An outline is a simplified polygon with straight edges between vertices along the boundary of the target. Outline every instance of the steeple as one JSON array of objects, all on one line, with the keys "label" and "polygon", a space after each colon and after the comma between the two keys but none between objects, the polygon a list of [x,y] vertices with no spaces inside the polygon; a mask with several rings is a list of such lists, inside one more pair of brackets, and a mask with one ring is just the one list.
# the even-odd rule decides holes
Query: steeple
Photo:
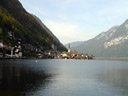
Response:
[{"label": "steeple", "polygon": [[69,49],[70,47],[70,42],[69,44]]},{"label": "steeple", "polygon": [[68,51],[69,54],[71,51],[70,46],[70,42],[69,44]]}]

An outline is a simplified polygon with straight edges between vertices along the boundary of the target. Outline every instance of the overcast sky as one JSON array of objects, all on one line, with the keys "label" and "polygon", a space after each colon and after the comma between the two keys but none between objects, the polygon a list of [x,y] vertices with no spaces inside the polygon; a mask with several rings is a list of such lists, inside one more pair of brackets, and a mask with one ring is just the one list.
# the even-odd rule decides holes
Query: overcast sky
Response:
[{"label": "overcast sky", "polygon": [[45,25],[50,29],[63,44],[75,41],[81,41],[90,39],[94,37],[100,33],[104,31],[106,31],[113,26],[122,24],[127,18],[128,20],[128,0],[19,0],[22,4],[23,6],[28,12],[33,14],[40,18]]}]

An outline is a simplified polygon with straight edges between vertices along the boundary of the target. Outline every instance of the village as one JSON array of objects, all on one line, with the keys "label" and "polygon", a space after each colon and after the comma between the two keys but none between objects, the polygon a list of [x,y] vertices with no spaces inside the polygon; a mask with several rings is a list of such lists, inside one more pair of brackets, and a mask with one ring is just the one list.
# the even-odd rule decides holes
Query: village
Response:
[{"label": "village", "polygon": [[[30,58],[35,59],[33,58],[40,59],[51,59],[49,58],[54,59],[94,59],[94,56],[93,55],[89,56],[88,54],[81,53],[77,51],[71,51],[70,47],[70,43],[69,46],[67,53],[66,51],[63,52],[57,51],[57,45],[56,47],[53,43],[51,47],[53,48],[51,50],[47,50],[43,51],[42,50],[35,47],[30,44],[23,44],[21,47],[21,42],[22,41],[18,40],[16,45],[14,46],[13,47],[8,45],[4,45],[2,41],[0,41],[0,58]],[[21,48],[24,47],[24,49]]]},{"label": "village", "polygon": [[8,32],[8,37],[9,39],[14,41],[15,42],[14,44],[8,43],[4,43],[3,40],[0,40],[0,58],[11,59],[13,58],[14,60],[14,58],[19,59],[28,59],[26,58],[31,59],[86,59],[86,60],[90,59],[94,59],[94,55],[90,55],[90,56],[86,53],[81,53],[77,51],[71,51],[70,45],[69,43],[68,50],[66,51],[61,52],[57,50],[57,46],[54,44],[51,45],[51,49],[47,50],[45,50],[42,46],[38,47],[34,46],[31,44],[23,44],[21,39],[17,38],[14,36],[14,32],[10,32],[12,31]]}]

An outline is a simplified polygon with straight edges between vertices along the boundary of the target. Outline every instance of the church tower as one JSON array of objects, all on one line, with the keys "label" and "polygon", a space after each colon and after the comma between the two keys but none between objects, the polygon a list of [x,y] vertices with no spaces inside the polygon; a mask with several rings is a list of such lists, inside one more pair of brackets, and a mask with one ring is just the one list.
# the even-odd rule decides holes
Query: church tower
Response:
[{"label": "church tower", "polygon": [[70,46],[70,42],[69,44],[68,51],[69,54],[71,51]]}]

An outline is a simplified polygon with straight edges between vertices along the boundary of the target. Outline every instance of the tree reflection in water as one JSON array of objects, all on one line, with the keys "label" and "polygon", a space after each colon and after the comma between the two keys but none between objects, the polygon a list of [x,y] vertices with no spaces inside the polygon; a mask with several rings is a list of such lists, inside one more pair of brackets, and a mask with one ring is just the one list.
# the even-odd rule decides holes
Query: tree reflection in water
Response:
[{"label": "tree reflection in water", "polygon": [[[30,65],[32,64],[26,64],[28,65],[22,64],[23,63],[19,62],[19,59],[16,63],[14,60],[9,60],[9,62],[5,60],[1,60],[3,61],[0,61],[0,96],[25,96],[27,93],[36,91],[41,85],[41,88],[46,87],[47,87],[50,81],[47,79],[52,77],[52,75],[51,74],[47,74],[45,70],[35,70],[37,69],[33,66],[34,64]],[[32,66],[34,67],[31,67]]]}]

